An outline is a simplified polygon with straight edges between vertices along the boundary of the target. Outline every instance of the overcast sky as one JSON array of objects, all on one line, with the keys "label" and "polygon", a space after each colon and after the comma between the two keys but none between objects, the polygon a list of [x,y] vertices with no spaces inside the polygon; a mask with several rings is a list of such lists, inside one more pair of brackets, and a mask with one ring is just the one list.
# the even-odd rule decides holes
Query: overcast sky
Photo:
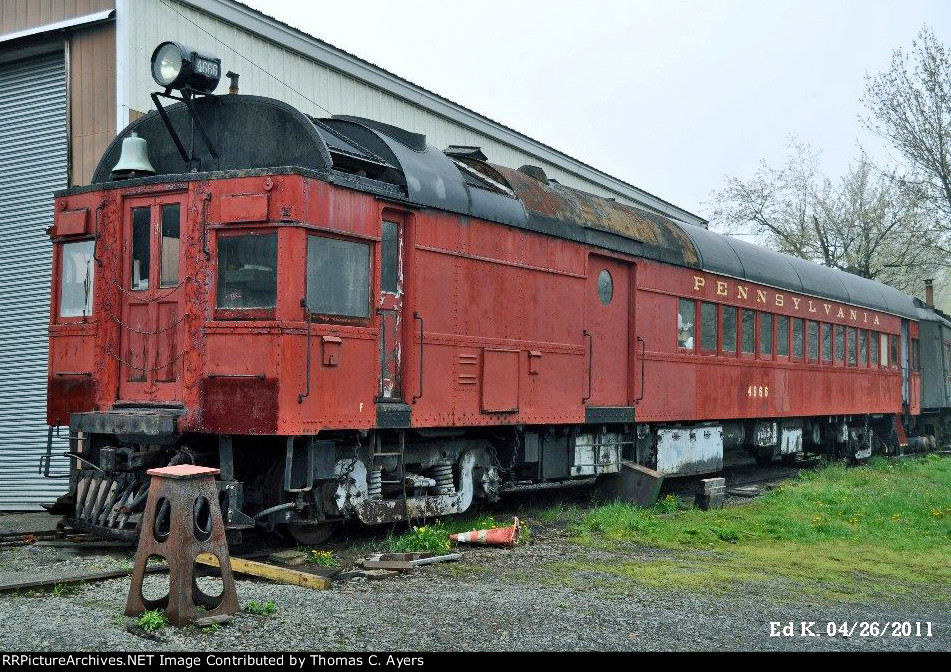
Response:
[{"label": "overcast sky", "polygon": [[704,204],[726,175],[750,176],[762,158],[777,164],[785,157],[786,139],[791,134],[823,150],[823,166],[830,176],[842,175],[861,143],[879,157],[880,150],[858,122],[865,75],[887,68],[893,48],[907,46],[926,22],[944,43],[951,43],[951,0],[682,0],[678,1],[588,0],[485,0],[463,3],[429,0],[319,2],[292,0],[242,0],[257,9],[697,214],[710,215]]}]

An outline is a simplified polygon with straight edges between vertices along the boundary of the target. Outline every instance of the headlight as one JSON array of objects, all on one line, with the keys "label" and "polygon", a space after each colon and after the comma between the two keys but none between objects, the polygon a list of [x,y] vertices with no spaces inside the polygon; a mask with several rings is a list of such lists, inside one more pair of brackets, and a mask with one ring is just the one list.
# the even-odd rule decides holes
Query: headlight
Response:
[{"label": "headlight", "polygon": [[154,50],[151,60],[152,77],[162,87],[200,93],[212,93],[218,85],[221,72],[221,61],[217,57],[200,53],[176,42],[164,42]]},{"label": "headlight", "polygon": [[183,64],[182,51],[179,45],[170,42],[166,42],[158,47],[155,51],[152,58],[152,74],[154,79],[159,85],[167,87],[172,86],[181,73]]}]

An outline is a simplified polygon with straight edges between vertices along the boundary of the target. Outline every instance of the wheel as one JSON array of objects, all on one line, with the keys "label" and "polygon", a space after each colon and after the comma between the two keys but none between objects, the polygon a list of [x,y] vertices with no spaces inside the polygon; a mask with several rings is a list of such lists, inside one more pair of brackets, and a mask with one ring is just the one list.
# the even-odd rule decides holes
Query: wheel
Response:
[{"label": "wheel", "polygon": [[340,526],[340,522],[321,522],[312,524],[289,524],[286,526],[288,534],[299,544],[309,546],[315,546],[323,543],[330,539]]}]

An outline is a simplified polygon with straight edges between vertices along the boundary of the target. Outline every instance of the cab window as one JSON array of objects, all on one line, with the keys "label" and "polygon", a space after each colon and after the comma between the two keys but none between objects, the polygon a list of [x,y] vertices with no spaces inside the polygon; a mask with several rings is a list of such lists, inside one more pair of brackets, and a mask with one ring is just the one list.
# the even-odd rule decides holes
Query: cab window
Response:
[{"label": "cab window", "polygon": [[93,259],[94,247],[94,240],[67,243],[62,246],[61,273],[61,287],[59,313],[61,317],[81,317],[90,316],[92,309],[92,305],[94,270],[95,264]]},{"label": "cab window", "polygon": [[239,309],[272,308],[276,307],[277,285],[277,233],[264,234],[232,235],[221,237],[218,242],[218,274],[217,307],[224,309]]},{"label": "cab window", "polygon": [[312,235],[308,237],[307,256],[307,303],[310,311],[317,314],[347,317],[368,318],[370,308],[370,248],[368,244]]}]

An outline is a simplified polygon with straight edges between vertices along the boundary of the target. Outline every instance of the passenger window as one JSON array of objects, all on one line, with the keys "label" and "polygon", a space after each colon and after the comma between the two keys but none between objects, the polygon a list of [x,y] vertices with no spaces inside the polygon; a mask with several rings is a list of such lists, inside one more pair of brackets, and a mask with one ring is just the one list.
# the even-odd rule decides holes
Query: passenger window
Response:
[{"label": "passenger window", "polygon": [[132,215],[132,230],[131,273],[131,290],[139,291],[149,289],[150,255],[150,245],[151,211],[149,207],[133,208]]},{"label": "passenger window", "polygon": [[760,313],[760,353],[765,356],[772,356],[773,332],[773,316],[769,313]]},{"label": "passenger window", "polygon": [[835,325],[836,335],[835,360],[838,363],[844,363],[845,359],[845,328],[841,325]]},{"label": "passenger window", "polygon": [[89,316],[92,311],[92,306],[94,271],[94,240],[88,240],[79,242],[67,243],[62,246],[61,287],[59,313],[60,317],[68,317]]},{"label": "passenger window", "polygon": [[899,343],[897,335],[891,335],[891,365],[894,369],[899,367]]},{"label": "passenger window", "polygon": [[919,348],[919,339],[912,339],[911,343],[912,367],[914,371],[920,371],[920,363],[919,359],[920,355]]},{"label": "passenger window", "polygon": [[742,312],[741,346],[743,354],[755,354],[755,311],[744,309]]},{"label": "passenger window", "polygon": [[701,349],[706,351],[715,352],[717,344],[717,308],[715,304],[709,303],[701,303]]},{"label": "passenger window", "polygon": [[[398,224],[384,220],[382,224],[381,265],[381,291],[395,294],[399,292],[399,261],[400,257],[398,229]],[[599,294],[601,292],[599,276]]]},{"label": "passenger window", "polygon": [[875,332],[870,332],[869,345],[870,343],[870,365],[876,368],[879,364],[879,335]]},{"label": "passenger window", "polygon": [[161,272],[160,287],[173,287],[178,285],[179,281],[180,219],[180,207],[178,203],[163,205],[161,209],[162,222],[161,243]]},{"label": "passenger window", "polygon": [[785,316],[777,316],[777,355],[783,357],[789,357],[789,318]]},{"label": "passenger window", "polygon": [[695,302],[691,300],[680,299],[678,309],[678,348],[694,349],[696,330],[695,326],[696,316]]},{"label": "passenger window", "polygon": [[277,233],[260,235],[220,236],[218,243],[218,278],[217,307],[225,309],[269,308],[276,307],[277,279]]},{"label": "passenger window", "polygon": [[847,362],[849,366],[856,366],[856,330],[853,328],[847,328],[847,351],[848,357]]},{"label": "passenger window", "polygon": [[880,352],[881,358],[880,363],[883,368],[889,365],[888,355],[889,343],[887,334],[880,334]]},{"label": "passenger window", "polygon": [[803,320],[799,318],[795,318],[793,321],[793,354],[795,359],[802,359],[804,351],[804,329]]},{"label": "passenger window", "polygon": [[867,363],[867,332],[864,330],[860,330],[859,335],[859,364],[864,367]]},{"label": "passenger window", "polygon": [[818,323],[809,321],[807,330],[808,346],[808,357],[810,361],[818,361],[819,355],[819,327]]},{"label": "passenger window", "polygon": [[307,300],[310,311],[319,314],[367,318],[369,314],[370,299],[369,294],[370,248],[367,244],[317,236],[309,236],[307,254]]},{"label": "passenger window", "polygon": [[736,353],[737,349],[737,308],[729,306],[723,306],[722,335],[722,348],[724,353]]},{"label": "passenger window", "polygon": [[822,357],[824,363],[832,363],[832,328],[830,324],[822,323],[821,327],[822,335]]}]

